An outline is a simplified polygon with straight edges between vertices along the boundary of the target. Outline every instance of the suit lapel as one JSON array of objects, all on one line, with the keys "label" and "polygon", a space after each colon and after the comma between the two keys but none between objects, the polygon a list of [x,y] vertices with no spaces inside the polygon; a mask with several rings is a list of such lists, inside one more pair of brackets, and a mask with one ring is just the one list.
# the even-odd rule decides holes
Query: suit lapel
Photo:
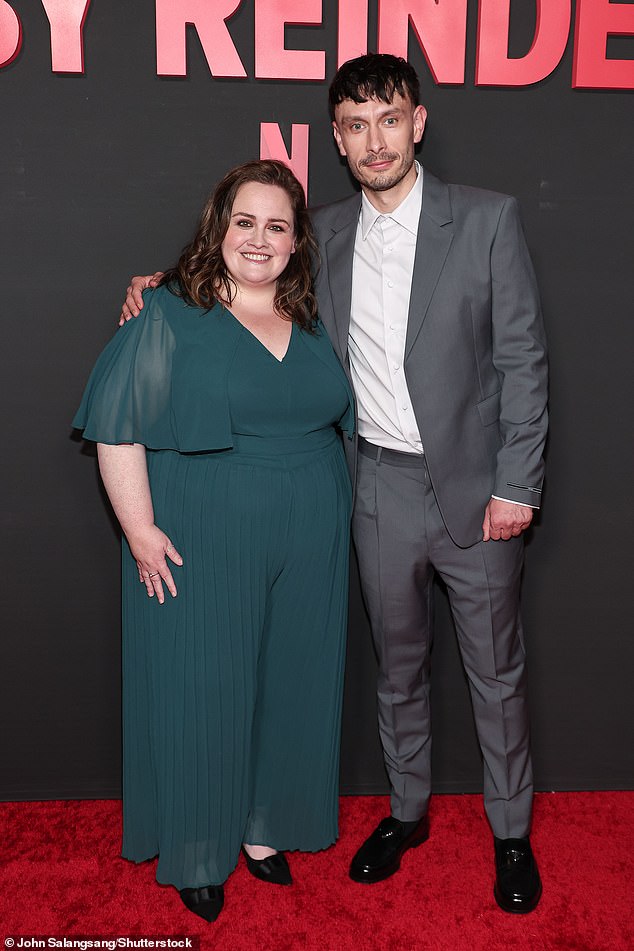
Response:
[{"label": "suit lapel", "polygon": [[445,263],[446,258],[453,239],[453,222],[448,187],[425,169],[423,188],[423,198],[416,249],[409,308],[405,355],[408,356],[424,322],[433,293]]},{"label": "suit lapel", "polygon": [[347,352],[351,302],[354,247],[361,199],[359,195],[354,197],[342,206],[340,215],[336,223],[332,225],[333,235],[325,242],[325,247],[328,281],[335,321],[335,334],[331,336],[341,362],[345,365]]}]

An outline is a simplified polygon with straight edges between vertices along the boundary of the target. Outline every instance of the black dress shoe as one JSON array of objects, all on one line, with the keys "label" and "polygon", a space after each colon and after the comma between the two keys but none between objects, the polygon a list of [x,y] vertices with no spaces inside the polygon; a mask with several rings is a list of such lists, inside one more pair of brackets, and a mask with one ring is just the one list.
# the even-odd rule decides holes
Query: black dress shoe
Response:
[{"label": "black dress shoe", "polygon": [[186,907],[195,914],[209,922],[216,921],[223,907],[224,901],[224,891],[222,885],[210,885],[205,887],[195,888],[183,888],[179,893],[182,900]]},{"label": "black dress shoe", "polygon": [[495,838],[496,881],[494,888],[494,895],[498,904],[503,910],[513,913],[526,913],[532,911],[538,903],[542,892],[542,886],[536,862],[534,858],[528,838],[513,838],[501,839]]},{"label": "black dress shoe", "polygon": [[429,828],[427,815],[414,822],[403,822],[391,817],[382,820],[376,829],[360,848],[352,860],[349,873],[351,878],[357,882],[375,883],[386,879],[399,869],[403,854],[408,850],[426,841],[429,835]]},{"label": "black dress shoe", "polygon": [[248,870],[255,877],[265,882],[282,885],[291,885],[293,881],[288,863],[283,852],[277,852],[270,856],[260,860],[252,858],[243,846],[241,850],[245,858]]}]

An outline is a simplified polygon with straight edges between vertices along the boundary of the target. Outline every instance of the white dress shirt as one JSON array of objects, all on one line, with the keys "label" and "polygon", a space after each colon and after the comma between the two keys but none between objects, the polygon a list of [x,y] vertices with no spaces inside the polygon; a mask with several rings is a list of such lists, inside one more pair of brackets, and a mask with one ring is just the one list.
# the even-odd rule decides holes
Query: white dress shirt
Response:
[{"label": "white dress shirt", "polygon": [[408,314],[419,221],[422,204],[423,172],[416,162],[417,175],[416,182],[402,203],[389,215],[382,215],[363,194],[354,250],[351,315],[349,334],[349,354],[351,374],[357,399],[359,435],[375,445],[404,452],[423,453],[423,448],[404,374],[404,359]]}]

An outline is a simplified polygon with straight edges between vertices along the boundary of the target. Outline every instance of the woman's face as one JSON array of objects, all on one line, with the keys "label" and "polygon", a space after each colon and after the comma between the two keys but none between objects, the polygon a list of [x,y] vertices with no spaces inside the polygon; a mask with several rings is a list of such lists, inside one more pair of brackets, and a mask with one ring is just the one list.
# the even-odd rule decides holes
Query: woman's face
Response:
[{"label": "woman's face", "polygon": [[285,268],[295,247],[294,217],[290,199],[285,190],[278,186],[251,182],[241,186],[234,201],[229,226],[222,244],[222,255],[229,274],[239,288],[256,288],[274,284]]}]

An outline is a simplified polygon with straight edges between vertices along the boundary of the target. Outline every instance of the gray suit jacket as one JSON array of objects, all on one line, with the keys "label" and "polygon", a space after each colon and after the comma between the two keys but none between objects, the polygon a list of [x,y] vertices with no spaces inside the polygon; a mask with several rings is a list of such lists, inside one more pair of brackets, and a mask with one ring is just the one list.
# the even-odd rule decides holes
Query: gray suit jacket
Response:
[{"label": "gray suit jacket", "polygon": [[[446,185],[426,170],[406,336],[405,372],[434,490],[448,531],[458,546],[467,547],[481,540],[484,510],[491,495],[539,506],[543,476],[543,452],[547,428],[547,376],[546,343],[536,282],[520,222],[516,201],[511,197],[465,186]],[[321,268],[317,277],[318,311],[345,368],[351,302],[353,251],[361,199],[360,194],[312,212],[321,257]]]}]

